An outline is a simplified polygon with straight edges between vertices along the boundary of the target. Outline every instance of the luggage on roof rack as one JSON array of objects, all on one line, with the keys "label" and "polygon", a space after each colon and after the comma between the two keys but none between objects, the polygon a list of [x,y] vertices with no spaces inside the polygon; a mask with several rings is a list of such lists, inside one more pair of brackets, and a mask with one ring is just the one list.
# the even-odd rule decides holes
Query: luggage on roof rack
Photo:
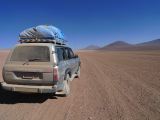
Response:
[{"label": "luggage on roof rack", "polygon": [[19,42],[22,43],[39,43],[37,42],[44,43],[50,43],[61,44],[65,44],[66,41],[64,39],[64,35],[61,31],[61,30],[53,26],[49,25],[40,25],[38,26],[26,29],[20,33],[19,38],[20,38]]}]

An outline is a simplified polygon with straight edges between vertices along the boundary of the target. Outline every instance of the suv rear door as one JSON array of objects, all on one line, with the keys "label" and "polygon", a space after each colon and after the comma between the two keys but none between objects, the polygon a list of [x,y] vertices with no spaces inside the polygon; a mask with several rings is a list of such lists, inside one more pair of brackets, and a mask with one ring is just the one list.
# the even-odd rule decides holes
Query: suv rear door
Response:
[{"label": "suv rear door", "polygon": [[71,48],[66,47],[65,49],[67,56],[67,63],[68,65],[71,69],[72,74],[74,74],[76,71],[76,62],[74,56],[74,54]]},{"label": "suv rear door", "polygon": [[17,46],[13,51],[10,57],[4,67],[4,79],[7,83],[14,84],[28,84],[47,85],[54,84],[53,79],[53,60],[52,47],[43,45],[34,45],[28,46],[30,45],[25,46],[23,45],[21,46]]},{"label": "suv rear door", "polygon": [[66,56],[65,49],[64,48],[60,46],[56,46],[55,49],[55,51],[57,55],[57,63],[58,61],[57,65],[58,63],[59,76],[59,80],[64,80],[65,70],[66,72],[67,67],[66,60]]}]

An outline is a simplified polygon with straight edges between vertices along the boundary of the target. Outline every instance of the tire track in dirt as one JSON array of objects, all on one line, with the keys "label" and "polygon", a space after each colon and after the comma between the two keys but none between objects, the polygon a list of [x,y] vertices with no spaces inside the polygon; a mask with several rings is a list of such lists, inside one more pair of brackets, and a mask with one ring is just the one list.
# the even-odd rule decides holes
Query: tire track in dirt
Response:
[{"label": "tire track in dirt", "polygon": [[[146,105],[145,107],[140,105],[139,104],[133,96],[132,98],[132,94],[125,94],[127,93],[125,89],[125,91],[121,91],[128,86],[129,86],[126,80],[125,83],[123,79],[124,78],[128,78],[128,80],[129,80],[131,84],[130,86],[131,88],[134,84],[137,85],[138,85],[145,90],[145,89],[144,85],[142,84],[143,86],[141,86],[141,81],[140,83],[135,80],[133,76],[131,76],[128,74],[126,74],[126,71],[119,70],[119,68],[113,66],[115,65],[111,63],[113,62],[108,62],[107,66],[107,68],[105,64],[107,63],[103,58],[99,58],[97,54],[97,58],[93,56],[93,53],[90,53],[90,58],[92,55],[92,60],[94,57],[94,60],[98,63],[99,63],[97,68],[106,68],[102,70],[102,69],[96,71],[105,71],[104,74],[108,75],[109,78],[110,76],[110,80],[109,83],[112,83],[113,87],[109,86],[112,88],[119,89],[117,90],[122,92],[121,93],[127,97],[132,104],[134,103],[135,109],[134,107],[135,111],[139,111],[139,112],[143,113],[142,116],[148,115],[143,119],[153,118],[158,120],[160,118],[159,113],[160,112],[155,110],[158,109],[158,108],[159,104],[158,104],[160,101],[159,97],[156,96],[160,94],[153,90],[149,93],[154,93],[155,95],[151,97],[157,98],[156,105],[158,105],[158,106],[150,105],[152,106]],[[124,86],[117,84],[118,83],[115,83],[119,81],[121,83],[123,82],[124,84]],[[133,90],[134,92],[132,93],[136,92],[136,87],[132,87],[134,88]],[[150,103],[154,103],[156,101],[150,100]],[[123,77],[123,78],[117,78],[121,75],[123,75]],[[152,107],[152,109],[151,110],[146,108],[147,107]],[[153,88],[150,88],[150,86],[146,86],[148,87],[147,90]],[[119,94],[116,94],[116,98],[118,95]],[[139,115],[139,113],[135,114],[138,115]],[[109,75],[110,73],[112,75]],[[106,82],[104,81],[103,81],[104,83]],[[127,103],[128,102],[124,103],[127,104]],[[117,80],[118,80],[118,81],[114,81]],[[120,100],[119,98],[118,100]]]},{"label": "tire track in dirt", "polygon": [[[133,95],[131,96],[128,93],[128,96],[132,102],[136,104],[137,108],[139,107],[139,109],[141,108],[142,110],[142,107],[145,114],[145,111],[147,115],[149,112],[151,116],[152,114],[151,118],[155,116],[158,116],[157,120],[158,118],[159,120],[159,116],[158,115],[160,114],[159,109],[160,111],[160,93],[155,89],[150,86],[144,82],[143,82],[140,80],[138,80],[134,79],[134,75],[133,77],[132,75],[127,73],[127,71],[123,72],[124,71],[120,68],[124,68],[122,67],[118,68],[113,65],[108,67],[109,68],[108,71],[105,73],[107,73],[112,70],[110,68],[113,68],[113,70],[118,69],[114,72],[115,76],[122,75],[125,77],[122,79],[121,78],[121,83],[126,83],[130,82],[130,88],[134,87],[132,88],[134,89],[130,90],[130,91],[133,91],[133,93],[129,93]],[[122,85],[116,84],[120,86],[115,88],[120,88],[121,92],[127,85],[126,84]],[[137,99],[139,100],[139,98],[135,98],[138,96],[134,97],[132,97],[135,93],[136,91],[136,95],[138,93],[142,94],[141,95],[137,97],[140,97],[141,101],[136,101]],[[150,95],[145,97],[144,97],[146,93],[147,94]],[[138,92],[137,89],[140,89]],[[102,64],[105,65],[105,63]],[[129,80],[129,81],[127,80],[128,78]],[[126,81],[124,82],[123,82],[124,80]],[[125,90],[124,93],[126,93]],[[114,79],[116,79],[115,77]],[[126,80],[124,79],[126,78]],[[119,78],[118,80],[120,80]],[[113,82],[115,82],[114,80]],[[146,100],[146,104],[145,102]],[[129,91],[129,88],[128,90]],[[149,97],[150,96],[152,97]],[[143,97],[145,98],[142,98]]]}]

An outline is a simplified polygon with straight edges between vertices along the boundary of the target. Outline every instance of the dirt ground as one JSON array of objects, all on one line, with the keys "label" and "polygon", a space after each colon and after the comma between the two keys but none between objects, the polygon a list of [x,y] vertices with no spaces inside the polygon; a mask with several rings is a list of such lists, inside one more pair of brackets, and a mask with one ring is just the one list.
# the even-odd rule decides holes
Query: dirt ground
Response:
[{"label": "dirt ground", "polygon": [[[7,92],[1,89],[0,90],[0,120],[63,120],[160,120],[160,51],[156,52],[99,52],[93,51],[91,52],[83,51],[78,53],[81,59],[82,63],[81,74],[81,78],[73,80],[71,84],[71,92],[70,96],[66,97],[54,96],[49,95],[29,94],[20,94]],[[3,64],[6,57],[7,52],[0,52],[0,63],[1,69]]]}]

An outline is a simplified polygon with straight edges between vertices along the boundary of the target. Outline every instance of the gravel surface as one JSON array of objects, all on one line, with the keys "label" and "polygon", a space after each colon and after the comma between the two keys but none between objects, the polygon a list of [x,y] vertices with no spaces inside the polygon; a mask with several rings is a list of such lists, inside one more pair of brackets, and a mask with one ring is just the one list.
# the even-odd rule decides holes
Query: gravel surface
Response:
[{"label": "gravel surface", "polygon": [[[85,51],[81,52],[78,52],[82,62],[81,73],[81,77],[74,79],[71,83],[71,93],[68,97],[64,97],[56,96],[45,94],[25,94],[11,93],[0,89],[0,120],[64,120],[160,120],[160,52],[106,52],[102,51],[100,52],[92,51],[90,52]],[[0,53],[0,73],[6,57],[9,52],[4,51]],[[2,83],[2,74],[0,77]]]}]

